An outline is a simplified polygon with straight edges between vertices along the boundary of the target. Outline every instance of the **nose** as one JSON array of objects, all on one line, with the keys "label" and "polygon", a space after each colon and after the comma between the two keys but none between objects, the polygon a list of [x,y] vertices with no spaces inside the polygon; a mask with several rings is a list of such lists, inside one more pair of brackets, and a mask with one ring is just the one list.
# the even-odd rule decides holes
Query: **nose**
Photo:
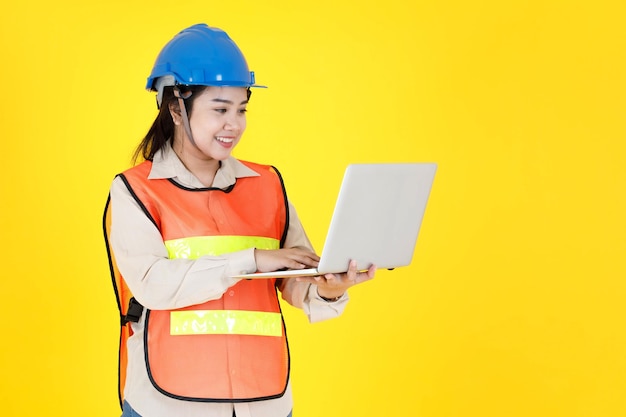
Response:
[{"label": "nose", "polygon": [[237,115],[231,115],[226,118],[224,126],[225,130],[233,132],[239,132],[245,129],[246,120],[244,115],[235,114]]}]

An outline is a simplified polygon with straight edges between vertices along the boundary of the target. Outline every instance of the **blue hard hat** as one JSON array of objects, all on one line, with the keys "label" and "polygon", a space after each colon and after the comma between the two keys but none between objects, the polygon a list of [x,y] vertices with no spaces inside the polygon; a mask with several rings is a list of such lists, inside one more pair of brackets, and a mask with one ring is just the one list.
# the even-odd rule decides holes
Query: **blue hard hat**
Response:
[{"label": "blue hard hat", "polygon": [[203,24],[196,24],[179,32],[175,37],[166,44],[159,54],[147,82],[146,88],[152,91],[157,91],[161,97],[163,87],[180,84],[186,85],[226,86],[231,87],[264,87],[255,84],[254,72],[249,71],[247,63],[240,49],[228,35],[223,30]]}]

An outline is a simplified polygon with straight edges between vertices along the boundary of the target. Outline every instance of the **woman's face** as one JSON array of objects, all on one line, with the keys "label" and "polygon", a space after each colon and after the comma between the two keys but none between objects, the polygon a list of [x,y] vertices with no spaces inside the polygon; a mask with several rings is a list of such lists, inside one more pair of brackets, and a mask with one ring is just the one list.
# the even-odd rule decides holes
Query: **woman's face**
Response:
[{"label": "woman's face", "polygon": [[[196,146],[182,146],[186,151],[201,159],[225,160],[230,156],[232,151],[239,141],[246,127],[246,109],[248,101],[247,89],[236,87],[208,87],[199,94],[195,99],[189,121],[194,142]],[[181,122],[176,127],[183,134],[175,135],[181,140],[188,141]]]}]

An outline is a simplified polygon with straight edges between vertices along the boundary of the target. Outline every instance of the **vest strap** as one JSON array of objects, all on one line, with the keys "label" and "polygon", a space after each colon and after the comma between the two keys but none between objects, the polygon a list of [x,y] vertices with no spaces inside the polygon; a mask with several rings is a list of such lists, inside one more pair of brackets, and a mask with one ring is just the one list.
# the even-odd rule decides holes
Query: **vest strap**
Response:
[{"label": "vest strap", "polygon": [[127,314],[121,316],[121,325],[124,326],[129,322],[133,322],[138,323],[143,311],[143,306],[133,297],[129,300],[129,304]]}]

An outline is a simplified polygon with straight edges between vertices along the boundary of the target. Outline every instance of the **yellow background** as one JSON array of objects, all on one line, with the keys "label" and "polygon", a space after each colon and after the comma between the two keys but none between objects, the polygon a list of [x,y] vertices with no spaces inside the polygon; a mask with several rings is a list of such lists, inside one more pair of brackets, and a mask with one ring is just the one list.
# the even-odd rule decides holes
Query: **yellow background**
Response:
[{"label": "yellow background", "polygon": [[128,166],[131,153],[156,114],[154,96],[142,89],[158,51],[178,30],[200,21],[224,28],[242,48],[258,81],[271,87],[255,91],[249,109],[249,127],[236,156],[277,165],[314,244],[320,251],[343,169],[350,162],[435,161],[439,167],[412,266],[391,272],[381,271],[373,281],[351,290],[352,300],[343,318],[310,326],[300,311],[285,308],[292,351],[296,416],[528,416],[607,417],[626,416],[626,266],[626,181],[624,136],[626,132],[626,13],[623,1],[492,0],[349,2],[323,0],[307,3],[282,0],[225,2],[116,1],[100,2],[9,2],[0,13],[2,103],[1,251],[3,255],[1,281],[0,414],[4,416],[119,416],[116,392],[118,320],[101,231],[102,211],[112,176]]}]

